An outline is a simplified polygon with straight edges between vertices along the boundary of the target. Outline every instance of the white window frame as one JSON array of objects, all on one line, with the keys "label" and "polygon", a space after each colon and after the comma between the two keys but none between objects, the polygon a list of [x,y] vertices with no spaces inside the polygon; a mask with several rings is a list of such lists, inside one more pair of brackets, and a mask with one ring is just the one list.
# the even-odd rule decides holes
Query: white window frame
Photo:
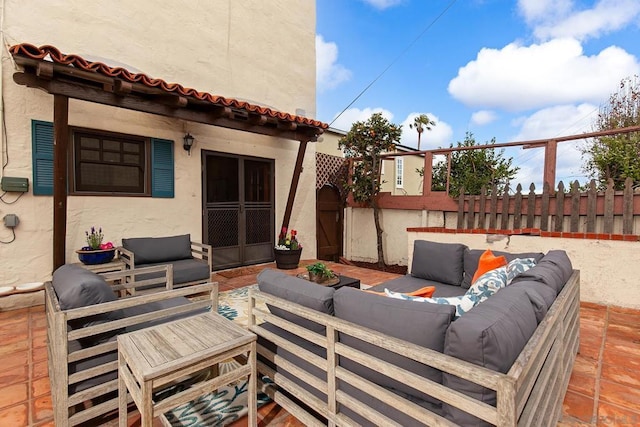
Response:
[{"label": "white window frame", "polygon": [[395,160],[395,169],[396,173],[395,182],[396,183],[395,187],[398,188],[403,188],[403,172],[404,166],[403,161],[403,157],[396,157]]}]

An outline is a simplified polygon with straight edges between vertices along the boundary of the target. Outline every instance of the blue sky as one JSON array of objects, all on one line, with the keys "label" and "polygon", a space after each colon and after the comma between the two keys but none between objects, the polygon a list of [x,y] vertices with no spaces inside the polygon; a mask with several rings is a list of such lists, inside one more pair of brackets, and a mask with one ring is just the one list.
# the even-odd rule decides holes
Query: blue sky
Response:
[{"label": "blue sky", "polygon": [[[317,0],[316,54],[317,58],[317,119],[330,123],[368,85],[388,67],[392,66],[331,126],[348,131],[354,121],[365,120],[377,110],[395,124],[403,124],[402,144],[416,147],[418,134],[408,126],[417,114],[425,113],[437,123],[431,132],[423,132],[421,149],[445,147],[463,140],[466,131],[472,132],[480,144],[494,138],[501,143],[591,132],[598,110],[617,89],[622,78],[640,74],[640,0]],[[516,181],[527,187],[532,182],[539,186],[544,155],[543,149],[505,151],[521,169]],[[579,148],[583,141],[561,143],[558,150],[557,179],[586,181]]]}]

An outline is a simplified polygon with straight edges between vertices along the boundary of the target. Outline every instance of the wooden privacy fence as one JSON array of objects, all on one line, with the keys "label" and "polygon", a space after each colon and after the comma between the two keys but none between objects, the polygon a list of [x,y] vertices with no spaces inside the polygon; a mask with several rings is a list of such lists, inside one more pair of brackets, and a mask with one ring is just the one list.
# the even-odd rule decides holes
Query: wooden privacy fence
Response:
[{"label": "wooden privacy fence", "polygon": [[489,194],[484,187],[479,195],[464,195],[463,188],[458,201],[457,229],[502,230],[539,229],[543,231],[595,233],[632,235],[637,234],[635,222],[640,219],[640,194],[634,191],[632,178],[627,178],[623,191],[614,191],[613,180],[609,181],[605,191],[597,192],[595,180],[590,181],[588,192],[580,191],[578,181],[573,182],[567,190],[561,180],[556,191],[552,191],[546,182],[542,194],[536,194],[534,183],[530,186],[528,194],[523,194],[520,183],[514,195],[509,195],[509,187],[507,183],[500,196],[494,184]]}]

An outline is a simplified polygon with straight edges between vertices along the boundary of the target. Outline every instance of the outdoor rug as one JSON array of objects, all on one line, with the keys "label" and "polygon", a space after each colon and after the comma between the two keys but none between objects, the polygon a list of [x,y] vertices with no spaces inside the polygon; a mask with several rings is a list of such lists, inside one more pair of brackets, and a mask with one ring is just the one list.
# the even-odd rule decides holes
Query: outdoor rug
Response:
[{"label": "outdoor rug", "polygon": [[[245,379],[219,389],[214,393],[204,395],[193,401],[178,407],[165,415],[173,427],[184,427],[225,426],[248,414],[248,400],[247,393],[248,385]],[[220,292],[218,313],[246,328],[248,315],[248,291],[250,287],[257,288],[257,284],[230,291]],[[219,369],[220,374],[226,373],[234,366],[239,364],[231,359],[220,364]],[[263,393],[258,393],[258,408],[271,400]]]}]

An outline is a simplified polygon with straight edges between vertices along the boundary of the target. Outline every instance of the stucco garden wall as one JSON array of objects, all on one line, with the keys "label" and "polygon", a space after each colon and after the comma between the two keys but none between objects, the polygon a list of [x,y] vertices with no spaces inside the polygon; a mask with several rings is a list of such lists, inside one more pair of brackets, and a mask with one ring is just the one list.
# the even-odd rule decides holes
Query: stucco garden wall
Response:
[{"label": "stucco garden wall", "polygon": [[[52,44],[65,53],[76,53],[86,58],[101,61],[219,95],[240,99],[292,113],[301,108],[309,118],[315,116],[315,2],[291,0],[256,2],[245,0],[202,2],[177,1],[168,6],[150,0],[97,2],[80,1],[52,2],[7,0],[4,4],[4,33],[8,43]],[[74,251],[84,245],[84,232],[93,225],[103,227],[106,239],[118,245],[123,237],[158,236],[191,233],[193,240],[202,241],[201,196],[201,149],[275,159],[276,177],[276,234],[283,217],[299,143],[290,141],[71,100],[69,110],[69,125],[174,140],[175,198],[68,196],[67,262],[77,261]],[[0,218],[9,213],[17,214],[20,220],[14,243],[0,245],[0,286],[47,280],[52,272],[52,238],[53,218],[52,196],[33,196],[31,189],[13,205],[0,204]],[[12,74],[16,71],[7,52],[2,51],[2,92],[7,136],[1,161],[6,164],[1,176],[26,177],[32,184],[31,119],[53,121],[53,95],[14,84]],[[296,229],[305,248],[305,257],[315,257],[315,145],[309,143],[290,223]],[[187,130],[197,140],[190,156],[182,149],[182,138]],[[11,241],[11,231],[0,224],[0,241]],[[18,193],[9,193],[3,198],[12,202]]]}]

